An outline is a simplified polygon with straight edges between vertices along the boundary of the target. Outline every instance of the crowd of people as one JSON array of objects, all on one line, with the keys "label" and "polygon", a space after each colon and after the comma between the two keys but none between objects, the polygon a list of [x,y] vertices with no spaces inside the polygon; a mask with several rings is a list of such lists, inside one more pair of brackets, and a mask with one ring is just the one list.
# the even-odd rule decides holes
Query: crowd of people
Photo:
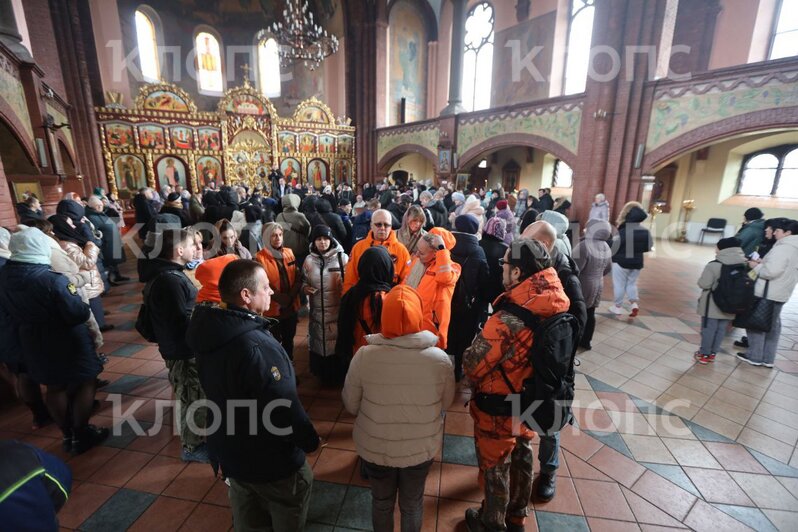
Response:
[{"label": "crowd of people", "polygon": [[[572,315],[576,339],[568,369],[557,376],[564,390],[573,392],[575,349],[590,350],[605,276],[612,272],[613,300],[609,313],[637,317],[641,307],[637,281],[654,238],[644,224],[648,214],[639,202],[623,204],[612,226],[610,203],[598,193],[583,232],[571,228],[568,199],[551,197],[550,191],[507,193],[499,190],[466,193],[449,184],[365,185],[356,191],[345,185],[293,188],[279,177],[270,189],[225,186],[202,191],[141,189],[133,200],[142,254],[137,259],[138,277],[145,285],[136,329],[147,339],[156,343],[167,367],[178,408],[182,459],[210,463],[227,477],[236,529],[302,530],[307,514],[312,475],[304,456],[323,444],[298,398],[294,354],[298,320],[308,316],[309,371],[325,386],[342,386],[344,407],[356,417],[353,438],[372,492],[372,517],[375,530],[392,530],[394,506],[398,497],[403,530],[421,530],[425,478],[442,442],[443,418],[461,380],[478,396],[504,397],[519,392],[535,372],[530,352],[546,338],[520,316],[530,314],[541,320],[561,315]],[[0,359],[16,374],[19,393],[31,409],[37,426],[54,420],[64,433],[64,448],[78,454],[105,439],[107,431],[88,424],[102,366],[102,332],[107,331],[101,297],[110,285],[128,281],[118,271],[125,258],[121,243],[122,215],[116,200],[98,190],[86,200],[68,195],[46,221],[36,200],[19,207],[22,225],[16,232],[0,231]],[[718,295],[727,286],[749,286],[747,308],[769,300],[770,328],[747,328],[745,363],[772,367],[780,330],[779,312],[798,281],[798,221],[782,219],[766,220],[759,209],[748,209],[738,236],[718,242],[717,258],[701,274],[702,343],[695,357],[701,365],[713,361],[731,320],[749,315],[748,308],[731,314]],[[530,496],[546,502],[555,496],[561,424],[539,434],[540,473],[533,483],[532,428],[470,402],[484,502],[465,514],[468,530],[523,530]],[[252,428],[246,410],[229,410],[225,404],[254,400],[260,413],[278,399],[287,407],[272,409],[270,426]],[[738,265],[749,282],[733,285],[723,280]],[[193,429],[219,423],[237,430],[215,431],[205,437]],[[221,407],[217,412],[189,406],[205,399]]]}]

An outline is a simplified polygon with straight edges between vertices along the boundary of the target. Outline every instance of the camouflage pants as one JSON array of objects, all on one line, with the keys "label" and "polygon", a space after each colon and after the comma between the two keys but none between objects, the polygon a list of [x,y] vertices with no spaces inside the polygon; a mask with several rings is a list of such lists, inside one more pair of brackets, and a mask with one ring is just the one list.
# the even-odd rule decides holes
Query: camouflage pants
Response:
[{"label": "camouflage pants", "polygon": [[[204,437],[197,434],[192,431],[187,421],[187,414],[192,403],[199,400],[204,400],[205,396],[199,381],[195,358],[181,360],[164,360],[169,371],[168,377],[176,398],[175,423],[179,429],[182,446],[191,451],[204,442]],[[204,406],[193,411],[194,426],[203,430],[206,426],[207,410]]]},{"label": "camouflage pants", "polygon": [[[516,438],[516,442],[512,451],[505,460],[494,466],[485,468],[480,464],[480,478],[484,482],[485,496],[480,513],[482,523],[488,531],[501,531],[506,530],[505,522],[509,521],[522,526],[528,513],[527,506],[531,496],[533,471],[533,451],[531,441],[524,438]],[[479,444],[477,443],[477,456],[479,461]]]}]

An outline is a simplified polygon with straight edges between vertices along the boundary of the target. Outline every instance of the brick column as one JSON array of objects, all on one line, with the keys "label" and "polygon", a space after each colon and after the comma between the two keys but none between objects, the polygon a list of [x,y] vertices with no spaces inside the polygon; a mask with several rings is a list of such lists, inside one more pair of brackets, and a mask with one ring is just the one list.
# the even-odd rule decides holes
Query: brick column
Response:
[{"label": "brick column", "polygon": [[32,62],[33,60],[28,50],[22,44],[22,38],[18,30],[11,0],[0,0],[0,41],[8,47],[21,61]]}]

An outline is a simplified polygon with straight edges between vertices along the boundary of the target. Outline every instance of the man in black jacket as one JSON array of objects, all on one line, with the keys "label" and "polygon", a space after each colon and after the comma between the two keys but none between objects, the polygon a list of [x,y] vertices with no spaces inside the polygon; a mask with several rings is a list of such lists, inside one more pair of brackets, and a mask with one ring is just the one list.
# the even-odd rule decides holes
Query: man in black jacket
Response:
[{"label": "man in black jacket", "polygon": [[[570,301],[569,313],[578,320],[580,337],[587,321],[587,309],[578,275],[578,269],[571,258],[556,250],[554,244],[557,237],[556,229],[546,221],[537,221],[528,226],[521,237],[536,240],[544,245],[550,254],[553,266],[557,272],[566,294]],[[538,498],[543,501],[551,500],[555,496],[556,478],[556,472],[559,466],[559,455],[560,439],[559,432],[548,436],[541,435],[538,457],[541,470],[536,491]],[[574,375],[572,374],[567,376],[573,384]]]},{"label": "man in black jacket", "polygon": [[[142,263],[140,271],[141,280],[146,283],[144,290],[144,304],[148,310],[152,329],[161,354],[169,371],[169,377],[179,408],[180,417],[179,423],[182,446],[181,459],[185,461],[208,462],[207,448],[202,437],[191,430],[187,418],[189,405],[204,398],[199,382],[194,352],[187,344],[186,335],[190,317],[195,304],[197,289],[183,272],[187,263],[194,260],[195,250],[194,231],[185,228],[180,230],[166,229],[161,232],[155,244],[153,254],[158,252],[157,257]],[[198,408],[193,415],[195,428],[205,429],[206,408]]]},{"label": "man in black jacket", "polygon": [[304,454],[318,449],[319,438],[297,395],[293,367],[286,353],[269,331],[269,320],[260,316],[269,309],[272,291],[264,268],[256,261],[238,260],[226,265],[218,282],[222,305],[201,304],[195,308],[188,331],[189,343],[197,354],[200,381],[219,418],[208,425],[219,427],[207,437],[212,461],[230,481],[229,494],[236,530],[269,530],[290,532],[303,530],[307,516],[313,476]]}]

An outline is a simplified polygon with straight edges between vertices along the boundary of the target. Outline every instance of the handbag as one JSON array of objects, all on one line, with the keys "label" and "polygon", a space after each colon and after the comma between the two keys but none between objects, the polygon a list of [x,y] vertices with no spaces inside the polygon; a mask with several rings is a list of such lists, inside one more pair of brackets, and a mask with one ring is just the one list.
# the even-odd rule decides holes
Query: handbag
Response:
[{"label": "handbag", "polygon": [[775,302],[767,299],[769,284],[767,280],[762,297],[755,297],[753,302],[748,311],[742,314],[738,314],[733,321],[733,326],[766,333],[770,332],[773,322]]}]

